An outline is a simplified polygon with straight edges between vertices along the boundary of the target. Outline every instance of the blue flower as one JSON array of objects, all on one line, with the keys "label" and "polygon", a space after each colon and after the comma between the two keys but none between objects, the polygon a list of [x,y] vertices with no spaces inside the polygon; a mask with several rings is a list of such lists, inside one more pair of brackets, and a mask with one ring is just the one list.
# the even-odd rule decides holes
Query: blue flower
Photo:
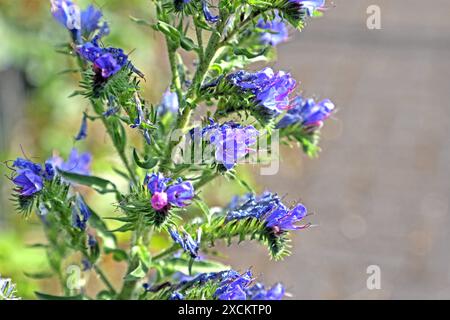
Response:
[{"label": "blue flower", "polygon": [[[200,133],[201,137],[206,139],[209,143],[215,147],[215,151],[214,156],[216,161],[224,166],[228,170],[232,169],[238,161],[250,153],[250,146],[254,145],[259,134],[259,133],[252,125],[244,127],[239,124],[232,122],[232,121],[221,124],[217,123],[210,119],[210,124],[202,129]],[[194,138],[197,132],[193,131],[191,133]]]},{"label": "blue flower", "polygon": [[243,91],[252,93],[254,96],[254,101],[259,105],[267,109],[266,111],[276,115],[285,110],[290,109],[290,100],[289,96],[296,86],[296,82],[289,73],[282,71],[276,73],[270,68],[268,67],[254,73],[250,73],[242,70],[228,76],[229,81]]},{"label": "blue flower", "polygon": [[85,10],[81,12],[81,26],[82,34],[86,37],[87,37],[99,28],[99,22],[103,15],[101,11],[96,9],[93,5],[89,5]]},{"label": "blue flower", "polygon": [[78,133],[76,137],[75,138],[76,141],[84,140],[87,136],[87,116],[85,112],[83,115],[83,116],[80,128]]},{"label": "blue flower", "polygon": [[275,194],[268,192],[264,192],[261,196],[257,197],[253,194],[248,194],[243,197],[234,198],[232,205],[228,207],[229,210],[226,217],[227,221],[244,219],[249,218],[254,218],[259,219],[279,206],[283,205],[280,198]]},{"label": "blue flower", "polygon": [[182,234],[181,234],[176,230],[170,227],[169,226],[168,231],[172,238],[174,242],[180,245],[184,251],[190,253],[191,258],[197,258],[198,256],[198,252],[200,247],[201,235],[201,229],[198,229],[197,240],[194,240],[190,234],[183,230]]},{"label": "blue flower", "polygon": [[82,36],[89,38],[91,34],[98,30],[99,30],[98,37],[101,37],[109,33],[109,29],[106,22],[102,25],[99,24],[103,14],[100,10],[95,9],[95,7],[91,5],[81,12],[80,9],[76,4],[69,0],[51,0],[51,10],[52,14],[56,20],[70,31],[72,36],[73,41],[79,44],[83,43]]},{"label": "blue flower", "polygon": [[285,290],[282,284],[278,283],[271,287],[270,289],[266,290],[265,286],[261,283],[257,283],[251,287],[247,288],[245,291],[247,296],[247,300],[281,300],[285,294]]},{"label": "blue flower", "polygon": [[334,104],[328,99],[323,100],[317,103],[312,99],[305,99],[299,96],[294,99],[293,108],[289,110],[285,116],[281,119],[277,125],[277,128],[283,128],[287,127],[291,125],[300,124],[303,126],[321,126],[324,120],[325,120],[332,114],[335,109]]},{"label": "blue flower", "polygon": [[46,161],[54,166],[53,167],[64,171],[82,175],[90,175],[90,169],[92,157],[90,153],[86,152],[86,153],[79,154],[77,149],[73,148],[71,152],[67,161],[64,161],[60,156],[54,156]]},{"label": "blue flower", "polygon": [[169,299],[170,300],[183,300],[184,298],[184,296],[180,293],[176,291],[174,292],[173,292]]},{"label": "blue flower", "polygon": [[291,230],[296,230],[305,228],[310,225],[299,225],[295,224],[303,219],[307,215],[307,211],[306,207],[301,204],[297,204],[293,209],[289,209],[284,206],[280,206],[265,216],[264,219],[266,222],[266,227],[274,229],[275,234],[286,231]]},{"label": "blue flower", "polygon": [[71,32],[72,38],[76,43],[81,43],[81,15],[79,7],[70,0],[51,0],[51,11],[54,18]]},{"label": "blue flower", "polygon": [[53,180],[53,179],[55,176],[55,170],[53,164],[47,160],[45,163],[45,170],[44,177],[48,180]]},{"label": "blue flower", "polygon": [[178,181],[179,182],[168,187],[166,191],[168,196],[168,201],[172,204],[179,207],[184,207],[188,205],[195,195],[194,189],[192,183],[189,181],[186,182]]},{"label": "blue flower", "polygon": [[28,169],[38,175],[41,174],[42,170],[42,166],[39,164],[37,164],[29,160],[21,158],[17,158],[13,163],[13,167],[20,170]]},{"label": "blue flower", "polygon": [[208,2],[207,4],[207,0],[202,0],[202,8],[204,15],[205,19],[209,22],[211,23],[215,23],[219,20],[219,16],[218,15],[214,15],[210,12]]},{"label": "blue flower", "polygon": [[123,67],[127,65],[134,71],[136,71],[129,62],[128,57],[120,48],[109,47],[103,48],[98,45],[97,41],[93,41],[91,42],[87,42],[82,45],[77,47],[77,51],[83,59],[92,63],[93,65],[94,72],[105,80],[112,76],[122,69]]},{"label": "blue flower", "polygon": [[77,195],[75,204],[72,208],[72,220],[73,226],[81,230],[85,230],[88,219],[90,218],[92,214],[88,207],[84,201],[84,199],[79,195]]},{"label": "blue flower", "polygon": [[225,277],[221,282],[219,286],[216,290],[214,294],[219,300],[246,300],[247,296],[245,290],[248,285],[253,281],[252,274],[250,270],[240,275],[231,274]]},{"label": "blue flower", "polygon": [[23,196],[30,196],[42,190],[43,186],[43,180],[41,176],[37,174],[33,171],[29,169],[21,169],[17,171],[18,174],[13,178],[13,182],[19,189],[19,193]]},{"label": "blue flower", "polygon": [[144,181],[144,185],[145,183],[152,194],[153,194],[157,192],[162,192],[166,190],[167,184],[170,180],[170,178],[165,178],[163,174],[161,173],[152,173],[151,175],[147,175]]},{"label": "blue flower", "polygon": [[261,33],[260,38],[261,42],[266,45],[276,46],[277,45],[288,40],[288,29],[285,23],[281,21],[279,17],[277,17],[276,20],[266,22],[265,20],[261,18],[256,26],[261,29],[268,30]]},{"label": "blue flower", "polygon": [[151,201],[152,207],[157,211],[161,211],[169,208],[169,204],[178,207],[184,207],[188,205],[195,195],[194,189],[192,183],[188,181],[184,182],[180,179],[168,186],[171,179],[170,178],[166,178],[160,173],[152,173],[151,175],[147,175],[144,181],[148,188],[152,196]]},{"label": "blue flower", "polygon": [[233,205],[226,215],[226,221],[237,220],[251,218],[258,219],[264,222],[265,228],[272,230],[276,236],[286,231],[292,230],[303,229],[309,226],[311,224],[301,225],[297,223],[307,216],[307,210],[305,206],[301,204],[298,204],[291,209],[284,205],[278,196],[269,192],[265,192],[262,196],[257,197],[250,195],[245,196],[242,201],[237,200],[233,200]]},{"label": "blue flower", "polygon": [[177,114],[179,107],[179,103],[177,94],[174,92],[170,91],[170,89],[167,89],[163,95],[162,100],[158,108],[158,113],[159,115],[163,115],[167,113],[176,114]]}]

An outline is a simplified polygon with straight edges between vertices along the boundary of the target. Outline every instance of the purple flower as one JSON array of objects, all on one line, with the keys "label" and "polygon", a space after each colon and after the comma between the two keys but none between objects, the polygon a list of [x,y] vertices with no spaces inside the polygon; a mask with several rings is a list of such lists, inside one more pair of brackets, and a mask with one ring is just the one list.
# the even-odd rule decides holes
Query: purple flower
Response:
[{"label": "purple flower", "polygon": [[78,133],[76,137],[75,138],[76,141],[84,140],[87,136],[87,116],[85,112],[83,115],[83,116],[80,128]]},{"label": "purple flower", "polygon": [[201,136],[207,139],[209,143],[215,147],[215,152],[214,156],[216,161],[224,166],[228,170],[234,167],[237,162],[250,153],[250,146],[256,143],[256,138],[260,133],[252,126],[248,126],[244,127],[236,123],[230,121],[222,124],[216,123],[211,119],[210,124],[201,130]]},{"label": "purple flower", "polygon": [[170,89],[167,89],[163,95],[162,100],[158,108],[158,113],[159,115],[163,115],[167,113],[176,114],[177,114],[179,107],[179,103],[177,94],[174,92],[170,91]]},{"label": "purple flower", "polygon": [[158,211],[159,211],[166,207],[168,203],[168,197],[167,193],[163,192],[155,192],[152,197],[151,200],[151,204],[154,209]]},{"label": "purple flower", "polygon": [[93,61],[94,65],[94,69],[96,69],[100,71],[103,78],[106,79],[120,71],[121,67],[122,67],[111,53],[105,53]]},{"label": "purple flower", "polygon": [[256,103],[264,107],[270,112],[274,113],[275,115],[290,108],[290,103],[289,94],[296,88],[296,82],[289,73],[282,71],[276,73],[270,68],[268,67],[254,73],[250,73],[242,70],[228,76],[230,82],[245,92],[249,92],[253,94]]},{"label": "purple flower", "polygon": [[92,158],[91,154],[87,152],[80,154],[78,153],[77,149],[73,148],[69,156],[68,160],[64,162],[63,158],[58,156],[54,156],[46,161],[54,166],[53,167],[64,171],[82,175],[90,175],[90,167]]},{"label": "purple flower", "polygon": [[285,290],[283,286],[279,283],[278,283],[273,286],[268,290],[266,290],[264,285],[260,283],[257,283],[251,287],[246,289],[245,291],[247,296],[247,300],[281,300],[285,294]]},{"label": "purple flower", "polygon": [[87,61],[91,62],[93,64],[93,68],[96,74],[101,76],[105,80],[112,76],[122,69],[125,65],[129,65],[132,70],[135,71],[129,62],[128,57],[122,50],[123,49],[110,47],[104,48],[99,46],[96,40],[91,42],[87,42],[80,46],[78,46],[77,50],[81,57]]},{"label": "purple flower", "polygon": [[157,192],[162,192],[166,190],[167,184],[170,180],[170,178],[166,178],[160,173],[152,173],[151,175],[147,175],[144,181],[151,193],[153,194]]},{"label": "purple flower", "polygon": [[184,296],[180,293],[176,291],[174,292],[173,292],[169,299],[170,300],[183,300],[184,298]]},{"label": "purple flower", "polygon": [[284,206],[280,206],[271,212],[267,214],[264,218],[266,222],[266,227],[273,229],[276,234],[286,231],[291,230],[304,229],[310,225],[299,225],[295,224],[300,221],[307,215],[307,211],[306,207],[301,204],[297,204],[293,209],[289,209]]},{"label": "purple flower", "polygon": [[275,194],[266,191],[262,196],[256,197],[253,195],[247,195],[241,200],[233,200],[233,205],[226,216],[226,221],[237,220],[251,218],[258,219],[264,222],[264,227],[274,231],[275,235],[291,230],[303,229],[309,226],[309,224],[303,225],[298,225],[297,223],[307,216],[307,208],[301,204],[297,204],[294,208],[290,209],[282,203],[280,198]]},{"label": "purple flower", "polygon": [[92,214],[88,207],[84,201],[84,199],[79,195],[77,195],[76,201],[73,207],[72,208],[72,214],[73,226],[81,230],[85,230],[88,219],[90,218]]},{"label": "purple flower", "polygon": [[179,207],[183,207],[187,206],[195,195],[193,186],[191,182],[183,182],[179,181],[179,183],[169,186],[166,191],[168,196],[168,200],[171,204]]},{"label": "purple flower", "polygon": [[321,126],[324,120],[325,120],[332,114],[335,109],[334,104],[328,99],[323,100],[317,103],[312,99],[303,99],[300,95],[294,99],[293,108],[289,110],[285,116],[281,119],[277,125],[277,128],[283,128],[287,127],[291,125],[300,124],[303,126]]},{"label": "purple flower", "polygon": [[208,5],[207,0],[202,0],[202,8],[204,16],[207,21],[211,23],[215,23],[219,20],[219,16],[217,15],[213,15],[210,10]]},{"label": "purple flower", "polygon": [[152,195],[151,200],[152,207],[157,211],[162,211],[169,208],[169,205],[180,207],[184,207],[187,206],[195,195],[193,186],[191,182],[183,182],[180,178],[174,183],[169,186],[170,178],[166,178],[160,173],[152,173],[151,175],[147,175],[143,183],[148,186],[147,187]]},{"label": "purple flower", "polygon": [[102,12],[91,5],[87,7],[84,11],[80,11],[80,9],[76,4],[69,0],[51,0],[51,10],[52,14],[56,20],[70,31],[74,42],[78,43],[82,43],[82,35],[87,38],[95,31],[100,30],[97,37],[101,37],[109,33],[109,29],[106,22],[101,26],[99,26],[100,19],[102,18]]},{"label": "purple flower", "polygon": [[22,196],[30,196],[42,190],[43,186],[43,181],[42,177],[32,170],[28,169],[21,169],[17,171],[18,175],[12,180],[15,185],[19,188],[19,191]]},{"label": "purple flower", "polygon": [[248,194],[243,197],[238,197],[233,199],[233,203],[228,207],[229,211],[227,214],[226,219],[227,221],[244,219],[249,218],[254,218],[259,219],[276,208],[283,205],[280,198],[275,194],[268,192],[264,192],[261,196],[257,197],[253,194]]},{"label": "purple flower", "polygon": [[13,167],[20,170],[28,169],[32,171],[34,173],[38,175],[41,174],[42,170],[42,168],[40,164],[37,164],[29,160],[21,158],[17,158],[13,163]]},{"label": "purple flower", "polygon": [[96,9],[93,5],[89,5],[85,10],[81,12],[81,26],[82,34],[87,37],[99,28],[99,22],[103,15],[101,11]]},{"label": "purple flower", "polygon": [[247,296],[246,295],[245,288],[253,281],[252,274],[250,270],[241,275],[236,276],[235,274],[231,274],[223,279],[220,284],[214,295],[216,297],[220,300],[246,300]]},{"label": "purple flower", "polygon": [[172,238],[174,242],[180,245],[185,252],[189,252],[191,257],[193,258],[197,258],[198,256],[198,252],[200,247],[201,235],[201,229],[198,229],[197,240],[194,240],[190,234],[183,230],[183,233],[181,234],[176,230],[172,228],[168,227],[168,231]]},{"label": "purple flower", "polygon": [[285,23],[283,22],[277,17],[276,19],[268,22],[264,21],[264,19],[260,19],[257,25],[258,28],[263,29],[267,31],[261,33],[260,38],[261,42],[266,45],[276,46],[277,45],[288,40],[288,29]]},{"label": "purple flower", "polygon": [[51,4],[51,11],[54,18],[61,24],[65,27],[72,33],[72,37],[74,41],[79,42],[81,41],[81,36],[80,32],[81,28],[81,15],[79,7],[70,0],[50,0]]}]

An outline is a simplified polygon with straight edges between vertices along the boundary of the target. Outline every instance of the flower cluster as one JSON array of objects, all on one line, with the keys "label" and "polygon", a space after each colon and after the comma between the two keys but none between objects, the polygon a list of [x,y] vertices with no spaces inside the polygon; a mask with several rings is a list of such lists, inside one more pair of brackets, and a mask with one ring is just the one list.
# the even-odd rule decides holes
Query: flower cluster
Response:
[{"label": "flower cluster", "polygon": [[328,99],[317,102],[313,99],[305,99],[301,96],[297,96],[293,102],[292,107],[282,119],[277,123],[277,128],[284,128],[290,126],[299,124],[302,126],[307,127],[311,126],[316,127],[321,127],[324,121],[332,114],[335,109],[334,104]]},{"label": "flower cluster", "polygon": [[53,167],[50,163],[46,163],[44,168],[39,164],[33,162],[29,160],[21,158],[18,158],[14,161],[12,166],[16,174],[12,181],[18,187],[18,191],[21,196],[31,196],[38,192],[42,190],[44,184],[44,180],[52,180],[55,173]]},{"label": "flower cluster", "polygon": [[257,136],[259,135],[258,131],[252,126],[243,126],[237,123],[231,121],[220,124],[211,119],[210,120],[210,124],[200,130],[199,134],[195,130],[191,132],[194,137],[199,136],[209,142],[210,145],[214,146],[214,155],[216,162],[221,164],[228,170],[232,169],[238,161],[248,155],[251,150],[250,147],[256,143]]},{"label": "flower cluster", "polygon": [[281,300],[285,293],[284,288],[281,284],[276,284],[268,290],[266,290],[263,284],[259,283],[252,284],[253,280],[251,271],[249,270],[242,274],[235,272],[228,273],[226,277],[224,277],[214,295],[220,300]]},{"label": "flower cluster", "polygon": [[150,175],[147,175],[144,182],[151,194],[151,205],[155,211],[165,211],[169,210],[171,206],[184,207],[188,205],[195,195],[194,189],[192,184],[189,180],[184,182],[180,179],[169,185],[171,178],[166,178],[160,173],[154,173]]},{"label": "flower cluster", "polygon": [[91,42],[87,42],[77,48],[78,52],[83,59],[92,63],[95,74],[105,80],[112,76],[121,70],[125,65],[131,65],[129,62],[128,57],[121,48],[107,47],[105,48],[100,46],[96,40]]},{"label": "flower cluster", "polygon": [[307,210],[305,206],[301,204],[297,204],[292,209],[283,204],[280,198],[275,194],[269,192],[265,192],[261,196],[257,197],[252,194],[247,195],[241,198],[235,198],[229,207],[229,210],[226,217],[226,221],[238,220],[250,218],[258,219],[264,222],[264,226],[272,231],[276,235],[292,230],[303,229],[309,226],[309,224],[299,225],[297,223],[307,216]]},{"label": "flower cluster", "polygon": [[290,100],[289,96],[296,86],[296,81],[292,78],[290,74],[283,71],[275,72],[271,68],[267,67],[260,71],[252,73],[241,70],[228,76],[228,80],[235,86],[245,92],[251,93],[256,104],[264,108],[266,113],[274,116],[290,108]]},{"label": "flower cluster", "polygon": [[242,274],[234,270],[226,270],[226,271],[203,273],[193,276],[188,276],[178,273],[173,276],[178,279],[179,283],[173,287],[175,289],[170,296],[169,300],[182,300],[191,295],[190,289],[198,285],[200,288],[210,283],[217,283],[213,296],[215,299],[222,300],[281,300],[285,294],[285,289],[279,282],[268,289],[261,283],[255,282],[251,271],[248,270]]},{"label": "flower cluster", "polygon": [[15,175],[12,181],[18,188],[17,190],[21,196],[31,196],[42,190],[44,185],[44,182],[53,180],[56,170],[57,169],[68,172],[87,175],[90,171],[91,156],[89,153],[79,154],[76,149],[72,149],[71,153],[67,161],[65,161],[59,156],[52,157],[47,160],[43,166],[26,159],[18,158],[13,162],[12,167],[15,173]]}]

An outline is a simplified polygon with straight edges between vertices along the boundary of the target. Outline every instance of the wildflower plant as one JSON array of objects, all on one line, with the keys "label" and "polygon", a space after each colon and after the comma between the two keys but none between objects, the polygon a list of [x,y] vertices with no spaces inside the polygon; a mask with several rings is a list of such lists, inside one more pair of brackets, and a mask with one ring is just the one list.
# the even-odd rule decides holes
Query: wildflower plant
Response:
[{"label": "wildflower plant", "polygon": [[[100,10],[93,6],[81,8],[71,0],[50,0],[51,14],[69,32],[64,53],[72,57],[79,66],[80,87],[75,93],[90,102],[91,108],[83,113],[80,130],[71,134],[78,142],[89,138],[89,122],[98,121],[102,123],[124,167],[118,173],[129,181],[126,190],[119,189],[114,182],[94,175],[91,170],[92,155],[73,149],[67,159],[52,155],[43,164],[19,157],[8,164],[14,186],[13,197],[17,210],[27,216],[35,212],[41,220],[47,239],[45,246],[52,271],[61,281],[63,295],[37,294],[39,298],[78,299],[172,299],[271,300],[284,298],[285,290],[282,284],[266,286],[256,281],[250,269],[238,271],[211,259],[215,244],[222,241],[228,244],[252,240],[268,248],[270,258],[279,260],[289,254],[291,233],[309,227],[307,208],[302,204],[288,204],[274,192],[255,193],[234,170],[258,148],[260,137],[270,138],[276,129],[284,143],[298,143],[309,156],[317,156],[321,126],[336,109],[330,100],[317,101],[303,97],[298,92],[298,83],[289,72],[266,67],[258,71],[250,71],[249,66],[255,62],[270,62],[275,55],[276,46],[288,40],[289,33],[303,29],[308,19],[321,15],[325,5],[324,0],[151,0],[156,17],[154,21],[132,18],[150,32],[158,32],[165,39],[172,77],[159,103],[153,104],[143,98],[140,85],[145,76],[124,49],[111,46],[108,41],[109,27]],[[251,190],[247,195],[234,197],[226,208],[212,210],[202,197],[202,189],[218,176],[224,177],[231,183],[241,183]],[[95,297],[88,296],[83,287],[72,288],[66,285],[65,262],[76,256],[84,272],[94,271],[105,286]],[[86,191],[79,186],[87,186],[101,194],[114,194],[115,200],[110,215],[96,213],[82,194]],[[102,259],[109,254],[116,263],[127,263],[127,268],[120,282],[113,282],[101,266]],[[212,155],[210,161],[175,161],[182,144],[189,146],[181,151]],[[151,238],[158,233],[171,245],[156,253]],[[14,297],[14,288],[8,280],[0,280],[1,288],[7,297]],[[140,135],[142,143],[130,146],[126,127]],[[129,246],[118,245],[118,233],[132,233]],[[196,55],[194,66],[185,65],[182,53],[187,51]],[[190,119],[196,112],[203,121],[196,123]],[[113,230],[108,220],[115,220],[120,226]],[[193,218],[192,212],[202,212]]]}]

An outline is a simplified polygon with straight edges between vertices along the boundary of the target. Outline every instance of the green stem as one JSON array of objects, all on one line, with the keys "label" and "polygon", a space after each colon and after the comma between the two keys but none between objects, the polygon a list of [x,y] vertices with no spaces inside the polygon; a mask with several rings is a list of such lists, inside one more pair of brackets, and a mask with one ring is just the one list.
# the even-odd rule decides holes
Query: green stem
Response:
[{"label": "green stem", "polygon": [[[131,262],[130,260],[129,262],[125,277],[138,267],[139,263],[139,259],[137,255],[133,256],[132,251],[133,247],[137,245],[144,231],[143,227],[142,214],[137,223],[137,228],[133,234],[133,237],[130,249]],[[116,299],[123,300],[128,300],[132,297],[138,281],[138,279],[134,279],[130,280],[126,279],[124,282],[121,290]]]},{"label": "green stem", "polygon": [[164,251],[153,257],[152,261],[154,262],[162,259],[170,255],[178,250],[179,250],[179,245],[173,245],[173,246],[169,248]]},{"label": "green stem", "polygon": [[135,175],[134,171],[130,165],[128,159],[125,154],[123,150],[120,148],[114,143],[112,130],[110,125],[107,121],[103,115],[101,118],[104,125],[106,129],[108,134],[110,137],[117,152],[118,153],[120,158],[127,170],[131,180],[132,180],[133,184],[137,186],[138,182],[136,178],[136,173]]},{"label": "green stem", "polygon": [[[219,46],[221,35],[227,19],[226,17],[222,17],[221,21],[215,33],[212,33],[205,51],[204,52],[203,60],[201,60],[193,78],[192,84],[187,93],[185,98],[180,103],[182,114],[178,117],[176,128],[180,130],[184,133],[188,127],[193,110],[193,108],[188,104],[186,104],[187,101],[194,100],[197,95],[209,68],[220,46]],[[171,162],[172,150],[178,145],[182,138],[181,136],[178,139],[170,140],[162,164],[163,172],[167,172],[169,169],[169,165]]]},{"label": "green stem", "polygon": [[174,88],[177,95],[179,101],[181,102],[183,99],[182,87],[180,79],[180,77],[178,69],[178,65],[176,57],[176,49],[171,43],[168,37],[166,37],[166,41],[171,71],[172,77],[172,85]]},{"label": "green stem", "polygon": [[204,177],[201,178],[198,182],[194,184],[194,189],[197,190],[198,190],[219,176],[216,174],[209,174]]}]

